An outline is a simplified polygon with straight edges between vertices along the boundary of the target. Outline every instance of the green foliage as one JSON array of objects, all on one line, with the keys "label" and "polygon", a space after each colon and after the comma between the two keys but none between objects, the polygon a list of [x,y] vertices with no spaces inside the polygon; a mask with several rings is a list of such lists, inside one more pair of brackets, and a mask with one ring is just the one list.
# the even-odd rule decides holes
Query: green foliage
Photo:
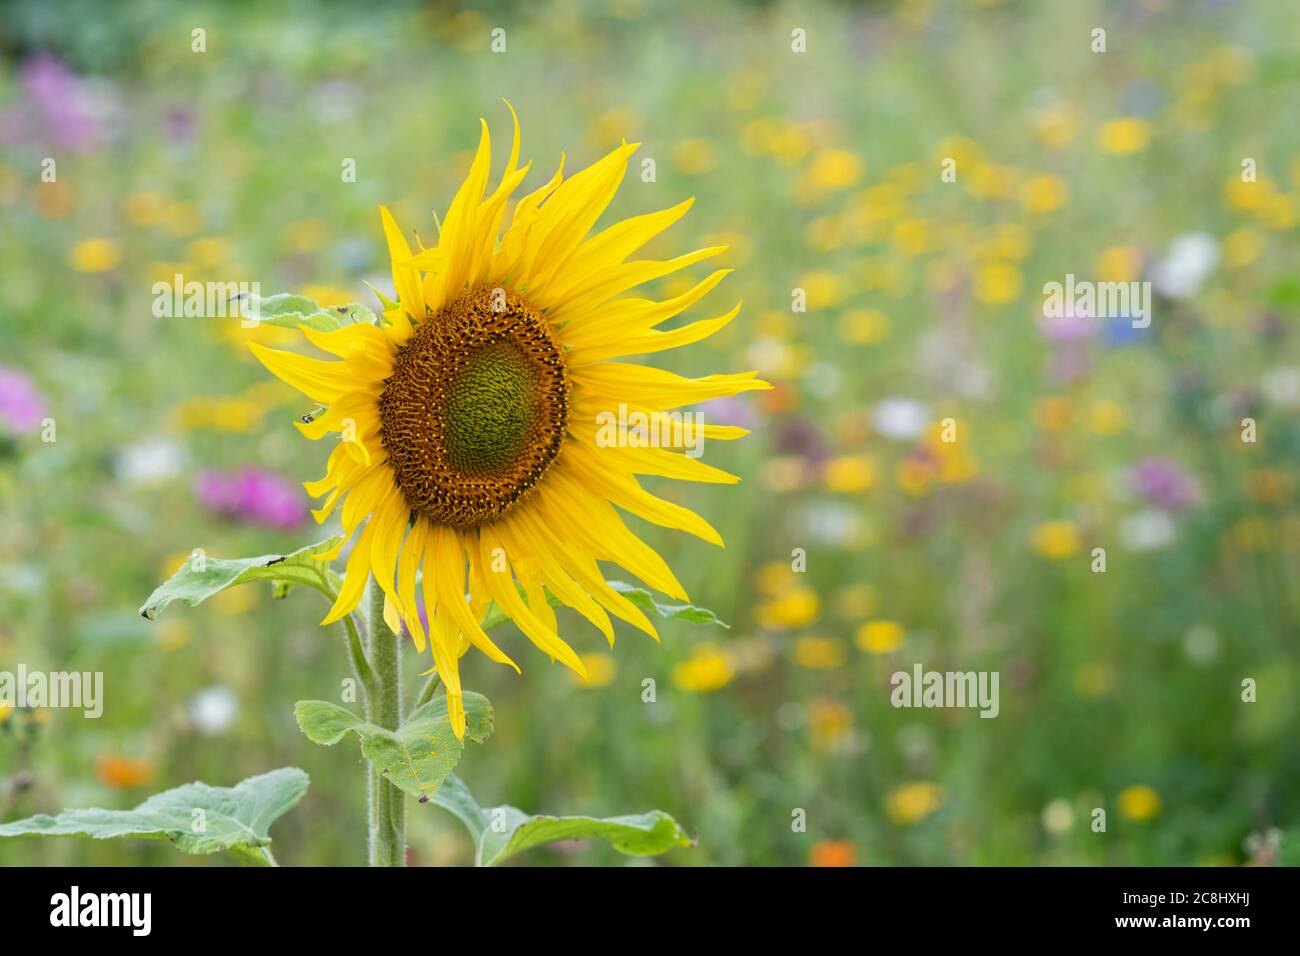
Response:
[{"label": "green foliage", "polygon": [[530,815],[512,806],[481,808],[462,781],[454,775],[449,777],[433,797],[433,801],[456,816],[466,827],[474,841],[477,866],[493,866],[529,849],[564,840],[604,839],[618,852],[632,856],[656,856],[676,847],[692,846],[693,842],[673,817],[659,810],[641,814],[612,817],[603,819],[584,816],[562,816]]},{"label": "green foliage", "polygon": [[643,611],[654,613],[663,618],[679,620],[696,625],[718,626],[729,628],[712,610],[690,604],[665,603],[657,601],[647,589],[616,580],[606,581],[612,589],[618,592]]},{"label": "green foliage", "polygon": [[263,298],[254,298],[248,311],[260,321],[273,326],[293,328],[305,325],[319,331],[333,331],[347,324],[360,321],[374,323],[376,315],[368,308],[356,303],[328,307],[322,307],[308,297],[289,293],[281,293]]},{"label": "green foliage", "polygon": [[[300,701],[295,706],[295,716],[304,734],[315,743],[332,746],[350,731],[360,739],[363,756],[377,767],[396,787],[417,798],[432,796],[458,763],[464,746],[453,733],[448,717],[446,696],[440,695],[413,711],[395,732],[371,724],[346,709],[328,702],[316,700]],[[492,731],[493,711],[487,698],[468,691],[464,696],[467,724],[466,737],[476,742],[483,742]]]},{"label": "green foliage", "polygon": [[314,588],[332,599],[339,583],[339,576],[316,556],[336,546],[339,539],[332,538],[283,555],[263,555],[258,557],[235,559],[212,558],[200,553],[192,554],[178,571],[151,594],[139,611],[141,616],[152,620],[171,603],[179,599],[192,607],[231,587],[257,581],[270,581],[275,584],[277,597],[283,597],[293,586],[304,585]]},{"label": "green foliage", "polygon": [[[5,822],[60,807],[134,807],[150,790],[114,790],[96,763],[116,756],[148,762],[160,789],[190,780],[229,782],[292,761],[311,773],[313,798],[294,811],[296,863],[355,863],[366,799],[354,744],[310,749],[286,726],[294,700],[339,700],[341,635],[314,627],[315,599],[269,600],[278,583],[237,588],[150,624],[135,609],[191,545],[225,557],[290,553],[314,534],[209,513],[193,492],[198,470],[261,467],[295,483],[320,477],[331,441],[307,442],[290,424],[314,404],[272,378],[247,351],[250,340],[321,357],[294,329],[227,319],[154,319],[143,296],[159,276],[260,282],[310,300],[277,304],[290,326],[344,300],[393,309],[394,288],[377,203],[388,203],[413,249],[431,247],[486,119],[492,128],[492,190],[510,144],[510,117],[489,87],[518,107],[528,175],[504,212],[550,177],[564,150],[568,175],[626,138],[646,140],[596,229],[697,196],[694,209],[633,259],[728,243],[730,251],[630,294],[665,299],[721,268],[735,271],[665,331],[745,303],[738,318],[706,342],[631,360],[692,377],[757,368],[780,391],[702,406],[707,421],[752,427],[744,441],[705,441],[702,460],[743,478],[735,486],[644,477],[645,487],[713,523],[726,549],[631,516],[627,523],[732,630],[663,621],[658,644],[622,625],[613,651],[577,612],[558,611],[562,635],[602,679],[582,686],[508,626],[492,632],[526,675],[467,653],[461,678],[496,707],[494,740],[466,752],[456,770],[483,797],[529,809],[674,809],[701,843],[668,862],[802,865],[822,841],[845,842],[870,865],[1241,865],[1276,827],[1281,860],[1300,863],[1300,707],[1297,635],[1300,316],[1297,85],[1294,3],[1172,4],[1111,31],[1109,54],[1090,52],[1087,25],[1055,3],[800,4],[810,53],[798,56],[751,3],[668,0],[611,18],[551,0],[511,28],[509,56],[489,56],[478,20],[431,18],[421,4],[332,5],[328,17],[267,3],[210,4],[201,24],[188,3],[74,1],[10,0],[0,50],[0,102],[21,131],[0,160],[0,365],[32,377],[59,438],[0,433],[0,665],[103,671],[107,705],[97,722],[54,711],[0,714],[0,793]],[[1043,334],[1041,286],[1064,277],[1155,279],[1175,237],[1196,230],[1222,253],[1196,294],[1157,302],[1146,335],[1112,340],[1110,322],[1072,322],[1068,341]],[[893,708],[889,677],[919,662],[932,669],[1001,671],[1001,713]],[[1166,547],[1127,544],[1153,515],[1125,478],[1145,456],[1171,458],[1199,481],[1200,504],[1167,517],[1177,535]],[[162,863],[172,852],[156,841],[0,840],[0,865]],[[26,75],[43,50],[64,61],[66,97],[101,133],[67,149]],[[409,833],[417,862],[459,862],[447,813],[412,807]],[[960,441],[887,432],[877,413],[898,397],[924,406],[926,428],[952,415]],[[210,688],[238,702],[234,718],[200,739],[190,703]],[[1149,123],[1150,145],[1122,156],[1101,149],[1108,123],[1127,116]],[[1079,550],[1052,560],[1032,548],[1036,526],[1071,521]],[[1140,823],[1117,812],[1120,793],[1142,783],[1160,794],[1159,814]],[[174,466],[146,479],[120,464],[140,445],[161,446]],[[941,787],[942,805],[921,819],[898,812],[909,785]],[[1061,208],[1035,213],[1025,203],[1046,176],[1066,187]],[[717,688],[687,690],[702,637]],[[897,622],[894,650],[861,639],[869,620]],[[81,271],[82,243],[108,240],[98,272]],[[774,575],[795,547],[807,550],[806,574]],[[237,427],[218,426],[218,404],[252,409]],[[614,852],[595,840],[572,858],[605,860]],[[1104,839],[1087,827],[1096,806],[1111,815]],[[1259,420],[1257,444],[1237,438],[1245,415]],[[808,291],[808,313],[791,315],[791,287]],[[808,833],[775,823],[806,807]],[[407,680],[430,662],[403,647]],[[1239,681],[1258,679],[1259,702],[1241,702]],[[186,43],[194,26],[208,29],[206,55]],[[253,78],[279,96],[233,95]],[[1107,548],[1108,571],[1090,571],[1091,548]],[[357,160],[358,182],[339,183],[343,158]],[[1258,183],[1240,180],[1245,155],[1258,161]],[[40,181],[45,156],[58,158],[57,182]],[[572,69],[554,70],[553,50],[570,50]],[[958,159],[956,182],[939,178],[946,156]]]},{"label": "green foliage", "polygon": [[29,835],[50,836],[82,836],[102,840],[125,838],[168,840],[178,849],[189,854],[208,854],[227,850],[251,862],[267,864],[275,862],[270,853],[269,827],[298,803],[308,788],[308,775],[297,768],[283,768],[246,779],[232,788],[214,787],[201,782],[190,783],[152,796],[132,810],[81,809],[64,811],[54,817],[42,814],[0,826],[0,838]]}]

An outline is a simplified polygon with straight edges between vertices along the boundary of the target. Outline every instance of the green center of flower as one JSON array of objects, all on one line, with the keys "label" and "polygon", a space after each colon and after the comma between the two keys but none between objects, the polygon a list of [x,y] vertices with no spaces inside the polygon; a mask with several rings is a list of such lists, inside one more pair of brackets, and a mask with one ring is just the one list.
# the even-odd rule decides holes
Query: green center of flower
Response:
[{"label": "green center of flower", "polygon": [[464,369],[454,376],[447,389],[443,411],[446,452],[452,464],[464,475],[492,475],[506,469],[519,455],[528,440],[535,414],[531,370],[525,357],[513,342],[499,342],[484,347],[468,355]]},{"label": "green center of flower", "polygon": [[502,516],[538,483],[558,454],[567,431],[569,387],[562,349],[545,319],[526,301],[501,289],[481,288],[465,293],[422,322],[398,352],[379,401],[381,439],[396,481],[411,508],[436,522],[462,528],[474,527]]}]

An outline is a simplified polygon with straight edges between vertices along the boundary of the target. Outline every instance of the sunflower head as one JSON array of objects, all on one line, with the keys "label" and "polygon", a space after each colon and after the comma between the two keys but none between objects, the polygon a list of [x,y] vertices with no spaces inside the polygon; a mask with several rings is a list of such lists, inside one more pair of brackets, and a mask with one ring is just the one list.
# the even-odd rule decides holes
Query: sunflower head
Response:
[{"label": "sunflower head", "polygon": [[419,325],[396,355],[393,370],[379,398],[380,438],[397,482],[413,511],[433,521],[459,528],[472,528],[503,515],[538,484],[558,455],[566,432],[570,390],[561,343],[541,314],[518,295],[499,287],[467,290]]},{"label": "sunflower head", "polygon": [[[519,166],[519,125],[515,119],[513,145],[497,187],[489,193],[490,140],[486,122],[470,172],[446,211],[435,246],[413,251],[387,209],[381,209],[398,299],[387,300],[382,324],[358,323],[325,333],[304,327],[306,337],[333,360],[250,346],[269,370],[328,410],[298,428],[312,440],[340,433],[323,478],[304,486],[324,502],[314,514],[322,523],[340,506],[345,542],[323,559],[333,559],[351,541],[344,582],[326,625],[354,610],[371,575],[421,651],[428,645],[446,689],[453,729],[463,738],[465,724],[458,659],[471,645],[500,663],[519,668],[480,626],[489,604],[495,603],[540,650],[586,676],[582,660],[559,635],[551,599],[573,608],[614,643],[611,614],[656,637],[655,628],[639,609],[606,583],[599,562],[616,563],[657,590],[684,600],[688,596],[662,558],[624,524],[623,513],[723,544],[717,532],[696,513],[643,489],[638,475],[727,484],[740,479],[683,454],[696,440],[677,427],[629,435],[628,421],[651,421],[692,403],[769,387],[751,372],[691,379],[619,359],[683,346],[711,335],[737,316],[739,304],[723,315],[664,330],[660,327],[702,299],[727,273],[717,269],[683,294],[660,302],[623,293],[720,253],[725,247],[704,248],[666,261],[629,258],[686,213],[692,202],[618,222],[591,234],[625,174],[634,145],[623,144],[596,163],[565,179],[562,166],[546,184],[514,202],[504,231],[507,204],[530,170]],[[747,433],[738,427],[704,424],[701,436],[726,441]]]}]

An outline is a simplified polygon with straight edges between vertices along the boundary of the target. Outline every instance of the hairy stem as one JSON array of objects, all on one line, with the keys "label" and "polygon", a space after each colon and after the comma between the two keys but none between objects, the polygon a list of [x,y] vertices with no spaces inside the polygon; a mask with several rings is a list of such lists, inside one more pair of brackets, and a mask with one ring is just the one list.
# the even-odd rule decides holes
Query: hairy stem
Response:
[{"label": "hairy stem", "polygon": [[342,618],[347,635],[352,665],[366,695],[367,699],[376,693],[375,675],[367,659],[355,621],[351,613]]},{"label": "hairy stem", "polygon": [[[372,578],[368,586],[368,620],[369,662],[373,675],[374,691],[367,694],[366,710],[368,722],[389,730],[397,730],[401,721],[401,638],[389,629],[383,618],[384,593]],[[405,795],[370,764],[368,769],[370,788],[369,815],[369,861],[371,866],[403,866],[405,862]]]},{"label": "hairy stem", "polygon": [[431,700],[440,683],[440,676],[435,670],[422,689],[419,696],[416,701],[413,709],[418,708]]}]

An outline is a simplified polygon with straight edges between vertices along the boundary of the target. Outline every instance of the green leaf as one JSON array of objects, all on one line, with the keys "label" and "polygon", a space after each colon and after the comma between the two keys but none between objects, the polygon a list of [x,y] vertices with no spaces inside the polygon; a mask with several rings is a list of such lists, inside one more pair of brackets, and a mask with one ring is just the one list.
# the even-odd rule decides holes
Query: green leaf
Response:
[{"label": "green leaf", "polygon": [[[313,742],[328,746],[334,745],[350,730],[361,740],[362,754],[403,791],[418,798],[433,796],[459,761],[464,745],[453,733],[448,717],[446,695],[439,695],[411,713],[395,733],[370,723],[343,707],[320,700],[299,701],[295,706],[295,716],[302,731]],[[467,722],[466,737],[481,743],[492,732],[493,712],[490,702],[480,694],[466,691],[464,699]]]},{"label": "green leaf", "polygon": [[[706,625],[716,625],[729,629],[729,625],[719,619],[714,612],[709,609],[687,604],[658,603],[647,589],[616,580],[606,580],[608,585],[642,610],[664,618],[681,620],[691,624]],[[484,631],[488,631],[510,620],[509,616],[493,601],[480,624]],[[546,590],[548,602],[554,607],[565,607],[564,601]]]},{"label": "green leaf", "polygon": [[311,586],[332,598],[340,583],[337,574],[315,556],[337,546],[338,537],[302,548],[287,555],[265,555],[257,557],[236,559],[220,559],[193,554],[178,571],[151,594],[138,613],[151,621],[173,601],[180,600],[192,607],[230,587],[254,581],[271,581],[276,583],[276,597],[282,597],[294,585]]},{"label": "green leaf", "polygon": [[729,630],[729,625],[719,619],[712,610],[688,604],[667,604],[656,601],[650,592],[644,588],[615,580],[610,580],[606,583],[643,611],[655,613],[665,618],[682,620],[689,623],[703,625],[718,625]]},{"label": "green leaf", "polygon": [[564,840],[605,839],[618,852],[634,856],[655,856],[675,847],[692,846],[694,842],[671,815],[658,810],[642,814],[603,818],[580,816],[533,816],[509,805],[484,809],[479,806],[463,782],[452,774],[433,796],[433,802],[455,815],[468,828],[476,847],[476,864],[480,866],[496,865],[519,853],[537,846]]},{"label": "green leaf", "polygon": [[267,297],[251,296],[250,309],[264,321],[279,317],[308,315],[320,310],[316,302],[307,297],[290,293],[280,293]]},{"label": "green leaf", "polygon": [[372,310],[357,303],[327,307],[322,307],[308,297],[289,293],[283,293],[264,298],[254,297],[249,307],[250,314],[257,317],[258,321],[274,326],[294,328],[303,325],[322,331],[331,331],[354,322],[375,322],[375,316]]},{"label": "green leaf", "polygon": [[98,809],[66,810],[54,817],[43,814],[0,826],[0,837],[28,835],[57,836],[84,836],[96,839],[134,838],[145,839],[167,839],[182,851],[193,854],[208,854],[227,849],[246,859],[264,863],[274,862],[269,851],[269,826],[298,803],[308,787],[309,776],[298,768],[283,768],[246,779],[232,788],[213,787],[201,782],[190,783],[152,796],[131,811]]}]

